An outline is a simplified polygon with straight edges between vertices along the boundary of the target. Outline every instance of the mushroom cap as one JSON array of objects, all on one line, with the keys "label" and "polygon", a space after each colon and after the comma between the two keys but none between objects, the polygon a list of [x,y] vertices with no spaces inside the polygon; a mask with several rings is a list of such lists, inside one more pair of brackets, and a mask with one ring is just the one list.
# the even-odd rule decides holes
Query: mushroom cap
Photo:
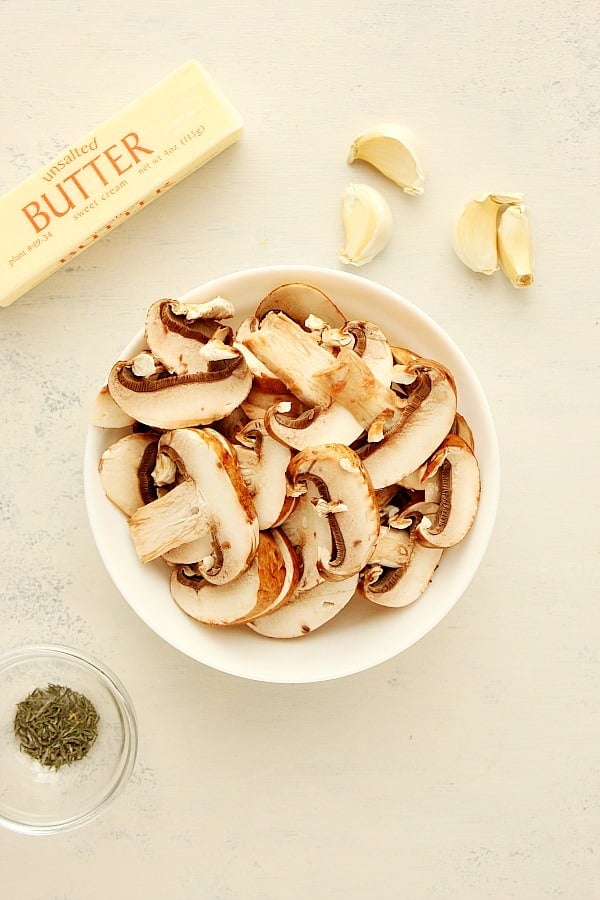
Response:
[{"label": "mushroom cap", "polygon": [[342,328],[346,322],[346,317],[329,296],[319,289],[311,285],[303,283],[288,283],[279,286],[273,290],[261,301],[256,310],[255,316],[260,319],[270,311],[281,311],[303,327],[307,318],[312,315],[321,319],[331,326]]},{"label": "mushroom cap", "polygon": [[151,475],[155,463],[159,436],[147,431],[146,433],[134,433],[124,436],[105,450],[101,457],[98,468],[102,485],[107,496],[128,518],[141,507],[155,499],[157,495]]},{"label": "mushroom cap", "polygon": [[130,361],[119,361],[112,367],[108,381],[108,387],[113,398],[120,408],[138,421],[150,426],[166,429],[172,429],[211,423],[228,415],[245,399],[252,385],[252,375],[242,355],[236,350],[236,357],[228,361],[226,366],[199,373],[180,375],[161,374],[144,378],[133,375]]},{"label": "mushroom cap", "polygon": [[175,568],[171,575],[171,594],[178,606],[188,615],[198,621],[210,625],[231,625],[242,624],[250,618],[269,613],[287,602],[294,591],[298,576],[298,561],[293,551],[283,536],[277,531],[261,533],[257,551],[250,566],[234,580],[225,585],[211,584],[201,576],[186,573],[183,566]]},{"label": "mushroom cap", "polygon": [[272,613],[249,620],[246,624],[253,631],[266,637],[282,639],[306,636],[328,622],[346,606],[354,594],[358,583],[358,573],[344,580],[333,582],[323,582],[305,591],[296,591],[286,604]]},{"label": "mushroom cap", "polygon": [[[288,471],[294,490],[306,488],[301,508],[316,525],[317,551],[317,567],[324,578],[330,580],[343,580],[358,572],[368,560],[379,534],[379,512],[375,495],[369,478],[357,454],[348,447],[340,444],[327,444],[307,448],[292,458]],[[328,526],[326,532],[320,520],[325,520]],[[333,504],[332,511],[326,512],[328,504]],[[339,504],[345,507],[339,511],[334,508]]]},{"label": "mushroom cap", "polygon": [[225,438],[210,428],[197,429],[188,428],[169,431],[160,438],[159,452],[168,454],[173,460],[182,475],[193,480],[197,489],[199,502],[207,511],[212,523],[211,530],[215,560],[212,566],[202,565],[202,574],[210,583],[223,584],[234,579],[249,566],[257,549],[259,532],[257,515],[251,497],[240,472],[234,452]]}]

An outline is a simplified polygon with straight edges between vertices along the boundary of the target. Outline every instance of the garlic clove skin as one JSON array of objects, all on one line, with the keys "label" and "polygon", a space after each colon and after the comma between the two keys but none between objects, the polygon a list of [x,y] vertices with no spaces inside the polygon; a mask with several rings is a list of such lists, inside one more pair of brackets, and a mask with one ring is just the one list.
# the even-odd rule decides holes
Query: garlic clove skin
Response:
[{"label": "garlic clove skin", "polygon": [[391,236],[393,224],[392,213],[388,203],[382,195],[373,188],[365,184],[349,183],[345,188],[342,195],[342,218],[345,234],[345,245],[340,255],[340,260],[346,264],[361,266],[369,262],[386,247]]},{"label": "garlic clove skin", "polygon": [[534,282],[533,267],[533,254],[532,243],[528,212],[523,204],[509,206],[500,214],[497,232],[497,241],[499,261],[503,271],[515,287],[524,287],[529,286]]},{"label": "garlic clove skin", "polygon": [[369,163],[384,175],[402,188],[404,192],[413,195],[421,195],[424,190],[424,169],[421,161],[422,153],[417,137],[407,128],[395,123],[384,123],[367,130],[353,140],[347,161],[349,165],[358,159]]},{"label": "garlic clove skin", "polygon": [[521,194],[511,193],[502,194],[484,193],[477,196],[467,203],[460,214],[455,227],[453,245],[458,258],[471,270],[488,275],[492,274],[499,269],[497,246],[497,237],[498,217],[502,210],[513,205],[519,205],[523,198]]}]

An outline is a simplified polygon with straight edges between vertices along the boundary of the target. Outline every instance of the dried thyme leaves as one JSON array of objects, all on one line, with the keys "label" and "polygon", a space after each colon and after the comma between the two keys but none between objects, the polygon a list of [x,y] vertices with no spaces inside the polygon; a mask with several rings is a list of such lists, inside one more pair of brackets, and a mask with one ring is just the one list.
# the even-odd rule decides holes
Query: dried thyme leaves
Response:
[{"label": "dried thyme leaves", "polygon": [[90,700],[82,694],[64,686],[49,683],[46,688],[37,688],[17,705],[14,721],[14,732],[22,750],[44,765],[58,770],[62,765],[69,764],[84,757],[95,742],[98,732],[99,715]]}]

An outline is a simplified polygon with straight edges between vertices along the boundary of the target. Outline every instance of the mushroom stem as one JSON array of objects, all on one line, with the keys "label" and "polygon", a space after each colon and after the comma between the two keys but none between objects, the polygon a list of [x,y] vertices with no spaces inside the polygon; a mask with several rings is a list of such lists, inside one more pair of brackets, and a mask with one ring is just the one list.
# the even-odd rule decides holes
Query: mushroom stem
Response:
[{"label": "mushroom stem", "polygon": [[181,544],[194,540],[210,531],[211,522],[201,501],[198,490],[192,480],[186,479],[160,498],[140,508],[131,516],[128,523],[138,557],[142,563],[149,562]]},{"label": "mushroom stem", "polygon": [[315,379],[315,374],[329,368],[335,363],[335,359],[331,353],[322,347],[304,330],[285,315],[280,313],[267,313],[258,330],[245,337],[243,344],[264,364],[300,399],[309,406],[318,406],[326,409],[330,404],[331,397],[326,385],[322,386]]},{"label": "mushroom stem", "polygon": [[315,374],[314,381],[325,386],[330,396],[350,411],[357,421],[366,429],[381,416],[385,419],[391,418],[402,402],[395,393],[378,380],[363,360],[353,351],[342,347],[333,365],[326,370]]},{"label": "mushroom stem", "polygon": [[252,333],[244,339],[244,343],[297,397],[310,406],[329,407],[333,401],[338,402],[350,411],[364,429],[380,416],[390,417],[402,402],[396,394],[378,380],[364,360],[350,349],[342,348],[336,357],[316,343],[313,337],[285,315],[278,313],[269,313],[262,322],[259,330]]}]

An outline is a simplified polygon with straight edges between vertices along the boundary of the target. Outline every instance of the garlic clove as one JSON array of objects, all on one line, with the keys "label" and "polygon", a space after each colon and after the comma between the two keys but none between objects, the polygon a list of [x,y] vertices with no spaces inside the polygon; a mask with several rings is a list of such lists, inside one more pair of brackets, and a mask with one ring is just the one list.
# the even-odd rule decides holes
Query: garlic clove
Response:
[{"label": "garlic clove", "polygon": [[458,218],[454,233],[454,249],[460,260],[469,268],[478,273],[493,274],[499,267],[497,247],[497,231],[498,217],[502,210],[513,205],[518,205],[522,199],[522,194],[510,193],[505,194],[485,193],[474,198],[466,204]]},{"label": "garlic clove", "polygon": [[383,196],[373,188],[365,184],[348,183],[342,194],[342,218],[345,234],[345,245],[339,257],[342,262],[356,266],[361,266],[369,262],[385,248],[391,236],[393,223],[391,209]]},{"label": "garlic clove", "polygon": [[418,195],[423,193],[424,172],[421,160],[422,153],[417,138],[408,128],[395,123],[385,123],[376,126],[362,133],[353,141],[347,161],[351,164],[356,160],[362,160],[370,164],[409,194]]},{"label": "garlic clove", "polygon": [[497,239],[499,262],[504,272],[515,287],[525,287],[530,285],[534,282],[533,267],[533,252],[528,213],[525,205],[515,205],[507,207],[500,215],[497,232]]}]

